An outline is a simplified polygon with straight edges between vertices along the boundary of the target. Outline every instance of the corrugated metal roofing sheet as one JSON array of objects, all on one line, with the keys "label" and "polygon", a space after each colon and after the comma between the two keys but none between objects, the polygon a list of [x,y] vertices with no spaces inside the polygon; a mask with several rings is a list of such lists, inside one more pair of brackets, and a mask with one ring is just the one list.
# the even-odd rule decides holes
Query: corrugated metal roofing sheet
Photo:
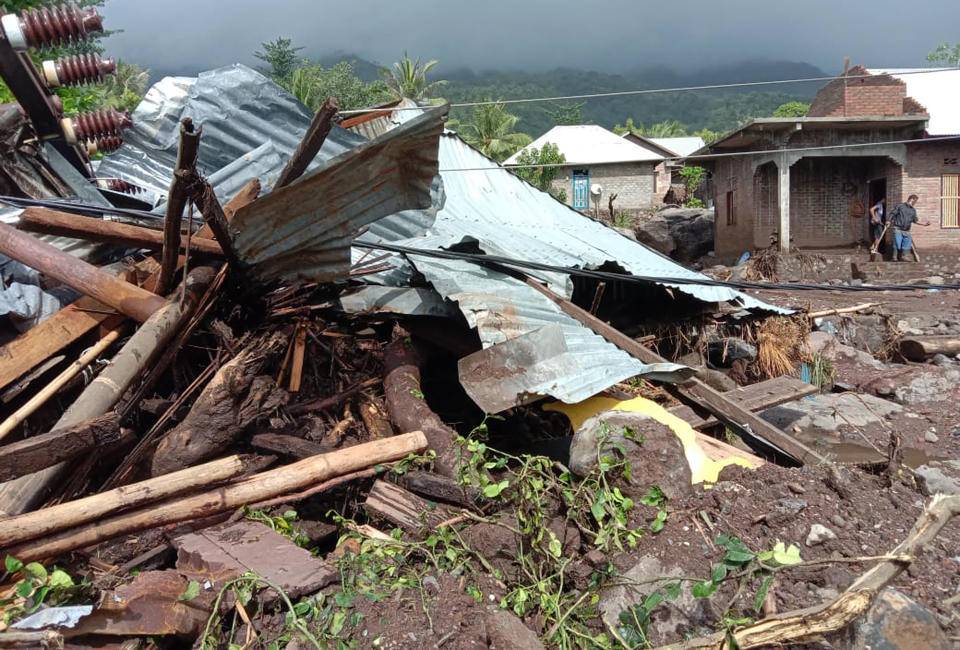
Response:
[{"label": "corrugated metal roofing sheet", "polygon": [[653,162],[663,160],[664,156],[629,141],[602,127],[594,125],[573,125],[555,127],[507,159],[504,164],[516,164],[517,158],[522,151],[534,148],[541,149],[546,142],[556,144],[559,150],[570,164],[603,164],[629,162]]}]

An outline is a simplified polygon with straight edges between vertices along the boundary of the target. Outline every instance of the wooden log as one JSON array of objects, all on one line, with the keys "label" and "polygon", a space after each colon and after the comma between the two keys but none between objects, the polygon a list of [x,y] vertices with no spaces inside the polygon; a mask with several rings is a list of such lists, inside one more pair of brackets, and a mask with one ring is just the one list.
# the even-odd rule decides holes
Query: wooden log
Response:
[{"label": "wooden log", "polygon": [[267,361],[278,355],[286,347],[288,336],[282,332],[273,332],[257,337],[229,362],[220,368],[195,401],[185,419],[165,435],[158,444],[151,463],[151,474],[155,476],[166,474],[211,458],[224,451],[236,436],[257,418],[285,403],[288,397],[286,392],[276,387],[271,378],[259,376]]},{"label": "wooden log", "polygon": [[59,632],[54,630],[28,631],[13,630],[9,631],[0,632],[0,647],[22,646],[25,644],[30,644],[30,646],[37,648],[64,648],[64,636]]},{"label": "wooden log", "polygon": [[921,362],[937,354],[941,354],[952,357],[960,353],[960,337],[947,335],[948,336],[911,336],[900,341],[900,352],[907,360]]},{"label": "wooden log", "polygon": [[[259,178],[255,178],[250,181],[235,195],[223,206],[223,211],[228,223],[232,221],[233,217],[238,210],[257,199],[261,190],[261,184]],[[213,239],[213,230],[205,223],[197,233],[197,237],[209,239]]]},{"label": "wooden log", "polygon": [[[160,250],[163,246],[163,233],[149,228],[112,221],[88,217],[37,207],[28,207],[21,215],[18,228],[25,231],[71,237],[133,248]],[[218,243],[213,240],[193,237],[191,241],[191,251],[209,255],[222,255],[222,251]],[[180,244],[181,250],[185,248],[185,241]]]},{"label": "wooden log", "polygon": [[1,520],[3,524],[0,528],[0,548],[21,544],[26,541],[92,522],[122,510],[126,510],[163,500],[172,496],[204,489],[263,467],[263,458],[255,455],[234,455],[228,457],[162,476],[120,487],[73,501],[62,503],[32,512]]},{"label": "wooden log", "polygon": [[881,305],[882,303],[865,303],[857,305],[843,308],[829,309],[810,312],[806,313],[809,318],[817,318],[826,316],[859,312],[868,309]]},{"label": "wooden log", "polygon": [[250,441],[251,447],[298,459],[306,458],[331,451],[330,449],[314,442],[291,435],[275,434],[255,434]]},{"label": "wooden log", "polygon": [[300,391],[302,381],[306,343],[307,330],[306,326],[301,323],[297,327],[292,345],[291,370],[289,390],[292,394]]},{"label": "wooden log", "polygon": [[45,386],[36,394],[0,424],[0,441],[18,426],[62,388],[116,341],[118,340],[123,328],[122,323],[112,330],[65,369],[51,382]]},{"label": "wooden log", "polygon": [[454,479],[423,471],[411,471],[399,477],[399,484],[407,490],[434,500],[441,501],[466,507],[475,507],[487,500],[478,489],[465,487]]},{"label": "wooden log", "polygon": [[140,322],[144,322],[165,303],[164,298],[125,281],[48,244],[7,224],[0,224],[0,252],[103,303]]},{"label": "wooden log", "polygon": [[[724,396],[748,410],[754,412],[759,411],[792,401],[816,393],[820,390],[815,386],[792,377],[783,376],[724,392]],[[690,406],[684,405],[669,409],[671,413],[690,423],[694,429],[704,429],[721,424],[714,416],[702,417]]]},{"label": "wooden log", "polygon": [[381,378],[371,378],[358,383],[351,386],[334,396],[312,400],[291,405],[286,409],[290,414],[296,416],[316,411],[327,409],[338,405],[350,397],[366,389],[382,383]]},{"label": "wooden log", "polygon": [[26,562],[51,557],[122,535],[146,529],[210,516],[299,490],[343,474],[351,473],[374,465],[401,460],[411,454],[423,452],[427,447],[427,441],[422,432],[417,431],[383,440],[365,443],[326,454],[302,460],[292,464],[256,474],[216,489],[189,496],[170,499],[108,518],[82,525],[42,539],[7,548],[5,552]]},{"label": "wooden log", "polygon": [[333,125],[333,118],[340,109],[336,99],[328,96],[315,114],[310,126],[293,155],[278,177],[275,187],[280,189],[291,183],[302,175],[319,152]]},{"label": "wooden log", "polygon": [[[114,357],[111,363],[82,393],[52,428],[63,428],[103,414],[114,406],[126,389],[143,371],[192,314],[200,295],[215,275],[215,271],[208,267],[198,267],[189,275],[187,297],[183,303],[168,302],[143,324]],[[68,468],[65,462],[28,475],[23,476],[0,486],[0,516],[18,514],[35,508],[58,482]]]},{"label": "wooden log", "polygon": [[191,198],[203,216],[205,223],[209,226],[221,249],[223,254],[231,268],[241,272],[245,267],[234,244],[234,237],[230,229],[229,221],[212,188],[207,181],[194,173],[190,181],[191,193]]},{"label": "wooden log", "polygon": [[121,437],[118,417],[111,413],[64,428],[9,444],[0,446],[0,481],[7,481],[45,468],[76,456],[96,447],[108,447],[118,442]]},{"label": "wooden log", "polygon": [[361,400],[358,408],[367,433],[370,439],[380,439],[394,435],[394,431],[389,419],[386,407],[378,396],[364,395]]},{"label": "wooden log", "polygon": [[[830,463],[826,458],[798,440],[737,404],[695,377],[682,385],[665,384],[665,388],[684,402],[707,409],[720,421],[742,438],[793,459],[798,463]],[[558,305],[563,311],[577,320],[611,343],[645,363],[669,363],[665,359],[608,324],[593,316],[586,311],[532,279],[527,278],[526,283]]]},{"label": "wooden log", "polygon": [[397,485],[383,480],[377,480],[372,487],[365,502],[364,507],[372,517],[383,519],[417,536],[423,536],[442,522],[457,515],[456,510],[425,500]]},{"label": "wooden log", "polygon": [[188,200],[190,179],[183,177],[195,169],[202,128],[195,130],[192,119],[188,117],[182,120],[180,127],[180,136],[177,159],[174,169],[174,173],[168,193],[163,234],[163,246],[160,271],[157,282],[156,292],[164,296],[170,290],[178,266],[183,212]]},{"label": "wooden log", "polygon": [[869,611],[878,595],[915,561],[924,548],[934,540],[944,526],[954,517],[960,514],[960,495],[948,496],[940,494],[934,497],[917,520],[907,537],[888,554],[886,559],[872,567],[834,600],[813,607],[776,614],[751,624],[705,637],[691,639],[665,647],[661,650],[697,650],[702,649],[723,650],[729,647],[743,648],[779,647],[819,640],[823,635],[839,631]]}]

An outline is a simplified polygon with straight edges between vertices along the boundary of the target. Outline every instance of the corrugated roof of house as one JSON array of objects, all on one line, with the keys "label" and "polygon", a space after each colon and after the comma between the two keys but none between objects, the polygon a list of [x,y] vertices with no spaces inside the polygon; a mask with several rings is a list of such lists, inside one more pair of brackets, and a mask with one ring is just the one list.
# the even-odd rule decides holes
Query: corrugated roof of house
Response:
[{"label": "corrugated roof of house", "polygon": [[686,156],[690,154],[704,146],[704,140],[698,136],[687,136],[684,137],[650,138],[651,141],[660,146],[670,150],[681,156]]},{"label": "corrugated roof of house", "polygon": [[[653,162],[663,160],[664,156],[639,146],[602,127],[594,125],[572,125],[568,126],[556,126],[520,151],[532,148],[540,149],[546,143],[556,144],[568,163],[575,165],[588,165],[631,162]],[[505,161],[505,164],[515,164],[519,151]]]},{"label": "corrugated roof of house", "polygon": [[960,134],[960,68],[944,68],[933,71],[926,69],[867,69],[870,74],[888,74],[907,84],[906,93],[926,108],[929,115],[927,131],[932,136]]}]

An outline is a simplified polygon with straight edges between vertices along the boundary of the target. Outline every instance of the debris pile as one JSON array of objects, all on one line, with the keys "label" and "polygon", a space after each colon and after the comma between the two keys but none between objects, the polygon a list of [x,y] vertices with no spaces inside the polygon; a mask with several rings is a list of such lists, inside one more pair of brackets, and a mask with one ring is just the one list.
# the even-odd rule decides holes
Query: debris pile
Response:
[{"label": "debris pile", "polygon": [[[315,115],[254,71],[235,65],[190,79],[162,80],[136,112],[125,142],[98,171],[144,190],[121,207],[74,192],[71,201],[3,199],[19,207],[0,231],[0,249],[6,256],[4,300],[28,291],[42,307],[29,319],[8,314],[0,371],[5,418],[0,425],[0,547],[5,563],[0,646],[275,648],[334,647],[722,647],[829,641],[849,649],[904,633],[944,648],[960,628],[956,613],[960,534],[951,518],[960,511],[960,439],[937,402],[959,403],[960,366],[880,360],[817,328],[815,317],[771,305],[685,268],[549,198],[443,130],[446,108],[405,101],[337,123],[337,103],[331,97]],[[955,341],[920,334],[897,343],[907,358],[954,354]]]}]

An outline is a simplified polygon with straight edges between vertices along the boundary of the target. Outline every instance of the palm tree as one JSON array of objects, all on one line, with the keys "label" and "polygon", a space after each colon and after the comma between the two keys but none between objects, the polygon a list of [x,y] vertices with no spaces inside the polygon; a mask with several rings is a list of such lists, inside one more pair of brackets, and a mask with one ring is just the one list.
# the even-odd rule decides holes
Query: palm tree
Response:
[{"label": "palm tree", "polygon": [[421,100],[428,99],[434,92],[447,83],[444,79],[429,83],[425,77],[438,63],[437,59],[422,63],[419,57],[414,61],[410,59],[405,50],[402,60],[394,63],[392,71],[385,68],[380,71],[390,91],[397,100],[406,98],[414,100]]},{"label": "palm tree", "polygon": [[498,102],[475,107],[472,121],[463,125],[460,135],[469,144],[496,161],[501,162],[514,153],[532,142],[532,138],[527,134],[512,131],[519,118],[507,112],[503,104]]}]

